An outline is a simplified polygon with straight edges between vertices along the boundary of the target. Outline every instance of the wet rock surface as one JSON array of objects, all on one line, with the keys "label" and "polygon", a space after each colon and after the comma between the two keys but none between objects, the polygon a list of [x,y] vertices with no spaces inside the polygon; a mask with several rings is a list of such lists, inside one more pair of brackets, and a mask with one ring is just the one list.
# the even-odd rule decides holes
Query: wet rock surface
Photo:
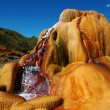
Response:
[{"label": "wet rock surface", "polygon": [[[0,88],[9,88],[4,91],[14,93],[12,86],[13,86],[20,96],[24,97],[27,99],[33,98],[32,99],[23,103],[19,106],[14,106],[23,110],[28,108],[30,110],[32,109],[35,110],[38,104],[36,103],[39,96],[47,95],[53,95],[61,97],[64,101],[63,105],[62,105],[55,109],[56,110],[93,110],[95,109],[99,110],[103,107],[104,110],[109,110],[110,104],[110,42],[110,25],[105,17],[101,14],[97,12],[93,11],[81,11],[70,9],[66,9],[68,10],[64,10],[60,16],[59,22],[54,25],[52,29],[45,30],[40,34],[37,45],[35,47],[30,53],[21,58],[21,60],[15,65],[17,66],[11,64],[10,68],[7,71],[3,71],[7,68],[0,69],[1,80],[0,84]],[[51,103],[49,96],[47,96],[49,100],[49,103],[46,103],[46,99],[44,98],[44,104],[47,108],[53,106]],[[2,76],[5,72],[5,75],[8,74],[8,81],[4,84],[4,77]],[[15,75],[14,70],[15,68],[18,69]],[[13,79],[18,82],[13,84]],[[54,101],[56,104],[56,99],[52,98]],[[38,97],[35,100],[34,97]],[[43,105],[39,107],[44,107]]]},{"label": "wet rock surface", "polygon": [[28,100],[29,99],[40,96],[47,95],[50,93],[50,86],[49,81],[46,77],[42,71],[41,67],[43,59],[44,54],[45,56],[46,45],[51,33],[51,31],[54,29],[49,29],[46,33],[42,38],[41,41],[37,44],[36,51],[29,55],[29,56],[23,64],[22,69],[21,73],[22,72],[24,72],[19,74],[23,74],[22,75],[20,79],[22,79],[18,82],[21,83],[21,86],[19,86],[20,91],[15,90],[18,95],[22,96]]}]

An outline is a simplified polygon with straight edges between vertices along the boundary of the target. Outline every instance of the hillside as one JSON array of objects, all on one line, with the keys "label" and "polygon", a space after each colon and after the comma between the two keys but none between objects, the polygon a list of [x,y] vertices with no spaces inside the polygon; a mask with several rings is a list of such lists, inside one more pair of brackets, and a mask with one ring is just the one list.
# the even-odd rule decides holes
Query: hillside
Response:
[{"label": "hillside", "polygon": [[6,47],[7,48],[20,52],[25,53],[30,50],[35,46],[37,42],[37,38],[33,36],[34,37],[28,38],[25,37],[19,33],[12,30],[7,29],[3,28],[0,28],[0,45],[2,45]]},{"label": "hillside", "polygon": [[7,29],[3,28],[0,28],[0,67],[1,67],[6,63],[14,61],[15,62],[19,61],[19,60],[22,56],[22,55],[26,53],[30,50],[34,48],[33,47],[36,45],[37,41],[37,38],[33,36],[34,37],[28,38],[25,37],[19,33],[12,30]]}]

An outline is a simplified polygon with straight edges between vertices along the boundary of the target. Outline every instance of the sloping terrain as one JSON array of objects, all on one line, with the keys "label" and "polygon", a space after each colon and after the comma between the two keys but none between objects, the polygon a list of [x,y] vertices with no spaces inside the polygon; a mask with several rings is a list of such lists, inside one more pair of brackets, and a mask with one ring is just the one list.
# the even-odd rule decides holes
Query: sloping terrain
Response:
[{"label": "sloping terrain", "polygon": [[33,36],[34,37],[29,38],[25,37],[19,33],[8,29],[0,28],[0,45],[2,45],[6,47],[7,48],[18,51],[24,53],[25,53],[30,50],[33,49],[33,48],[36,44],[37,40],[37,38]]},{"label": "sloping terrain", "polygon": [[12,60],[21,58],[21,56],[25,53],[26,53],[30,50],[32,50],[34,46],[35,46],[37,42],[37,38],[34,36],[30,38],[25,37],[19,33],[12,30],[7,29],[3,28],[0,28],[0,64],[4,62],[6,62]]}]

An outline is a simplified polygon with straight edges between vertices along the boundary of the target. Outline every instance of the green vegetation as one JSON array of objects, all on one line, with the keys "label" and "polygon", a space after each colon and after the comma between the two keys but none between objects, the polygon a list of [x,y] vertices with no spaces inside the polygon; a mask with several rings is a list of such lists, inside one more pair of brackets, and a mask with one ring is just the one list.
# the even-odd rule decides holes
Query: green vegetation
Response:
[{"label": "green vegetation", "polygon": [[3,45],[7,48],[15,50],[21,52],[25,53],[28,52],[28,51],[33,49],[37,42],[38,38],[37,38],[34,36],[30,37],[32,38],[27,38],[17,32],[7,29],[3,28],[0,28],[0,45]]}]

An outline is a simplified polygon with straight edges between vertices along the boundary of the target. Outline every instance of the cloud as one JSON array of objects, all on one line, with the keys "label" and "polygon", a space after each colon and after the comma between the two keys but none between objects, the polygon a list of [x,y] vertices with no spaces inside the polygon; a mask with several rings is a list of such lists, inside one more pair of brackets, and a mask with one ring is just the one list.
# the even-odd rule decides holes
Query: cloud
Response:
[{"label": "cloud", "polygon": [[110,3],[105,6],[108,8],[110,7]]}]

